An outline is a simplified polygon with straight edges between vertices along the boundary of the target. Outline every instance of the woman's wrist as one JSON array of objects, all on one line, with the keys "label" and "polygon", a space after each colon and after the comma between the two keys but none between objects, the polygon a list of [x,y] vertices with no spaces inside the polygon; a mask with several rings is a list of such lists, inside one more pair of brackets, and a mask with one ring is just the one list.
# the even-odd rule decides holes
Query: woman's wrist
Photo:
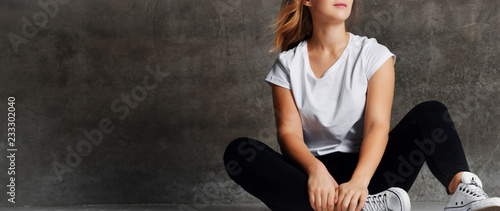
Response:
[{"label": "woman's wrist", "polygon": [[312,165],[308,166],[308,168],[306,170],[307,175],[310,176],[312,174],[323,171],[328,171],[322,162],[318,160],[318,161],[313,163]]},{"label": "woman's wrist", "polygon": [[369,183],[370,183],[371,177],[366,176],[362,175],[356,175],[354,174],[351,179],[350,182],[352,182],[363,185],[363,186],[368,187]]}]

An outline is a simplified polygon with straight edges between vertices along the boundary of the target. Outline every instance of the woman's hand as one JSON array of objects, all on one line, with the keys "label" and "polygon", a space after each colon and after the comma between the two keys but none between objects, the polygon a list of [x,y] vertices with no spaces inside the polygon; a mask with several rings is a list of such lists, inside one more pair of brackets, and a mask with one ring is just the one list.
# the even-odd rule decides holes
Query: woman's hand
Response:
[{"label": "woman's hand", "polygon": [[338,202],[336,202],[337,208],[336,206],[337,211],[361,211],[365,204],[365,202],[368,196],[368,190],[366,185],[351,180],[349,182],[341,184],[338,189]]},{"label": "woman's hand", "polygon": [[335,206],[335,202],[337,199],[337,191],[338,185],[337,183],[325,167],[322,165],[315,170],[311,171],[308,178],[308,190],[311,206],[314,210],[319,211],[334,211]]}]

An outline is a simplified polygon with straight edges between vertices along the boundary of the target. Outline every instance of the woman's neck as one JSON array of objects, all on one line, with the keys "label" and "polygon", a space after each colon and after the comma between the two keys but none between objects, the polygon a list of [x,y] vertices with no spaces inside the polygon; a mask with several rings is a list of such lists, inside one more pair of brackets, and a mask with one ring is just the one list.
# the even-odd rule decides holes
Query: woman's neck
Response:
[{"label": "woman's neck", "polygon": [[314,25],[313,30],[312,36],[308,41],[308,45],[310,49],[313,49],[321,51],[332,52],[336,52],[345,49],[349,39],[349,35],[345,29],[345,24],[338,24],[320,25],[321,26]]}]

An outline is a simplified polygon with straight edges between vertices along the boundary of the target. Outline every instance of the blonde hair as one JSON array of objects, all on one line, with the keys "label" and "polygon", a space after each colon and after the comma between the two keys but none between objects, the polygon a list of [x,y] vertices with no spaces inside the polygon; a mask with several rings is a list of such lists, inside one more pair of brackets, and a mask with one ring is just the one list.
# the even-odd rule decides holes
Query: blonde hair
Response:
[{"label": "blonde hair", "polygon": [[[302,41],[309,38],[312,35],[313,29],[312,17],[308,7],[304,6],[302,3],[303,0],[283,0],[281,4],[281,9],[279,14],[272,26],[277,27],[275,31],[276,35],[273,42],[273,48],[268,52],[277,52],[281,47],[281,51],[286,51],[298,45]],[[346,21],[346,30],[350,31],[356,21],[361,0],[354,0],[350,17]]]}]

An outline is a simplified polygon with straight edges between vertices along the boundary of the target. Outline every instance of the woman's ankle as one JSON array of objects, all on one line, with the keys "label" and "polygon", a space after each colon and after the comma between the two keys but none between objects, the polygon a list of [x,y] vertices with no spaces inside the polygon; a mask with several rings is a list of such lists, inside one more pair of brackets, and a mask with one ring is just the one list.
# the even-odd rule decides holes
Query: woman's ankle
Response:
[{"label": "woman's ankle", "polygon": [[453,178],[448,187],[448,189],[450,193],[450,194],[454,194],[456,190],[457,189],[459,184],[461,183],[462,179],[461,179],[463,171],[458,173],[453,177]]}]

